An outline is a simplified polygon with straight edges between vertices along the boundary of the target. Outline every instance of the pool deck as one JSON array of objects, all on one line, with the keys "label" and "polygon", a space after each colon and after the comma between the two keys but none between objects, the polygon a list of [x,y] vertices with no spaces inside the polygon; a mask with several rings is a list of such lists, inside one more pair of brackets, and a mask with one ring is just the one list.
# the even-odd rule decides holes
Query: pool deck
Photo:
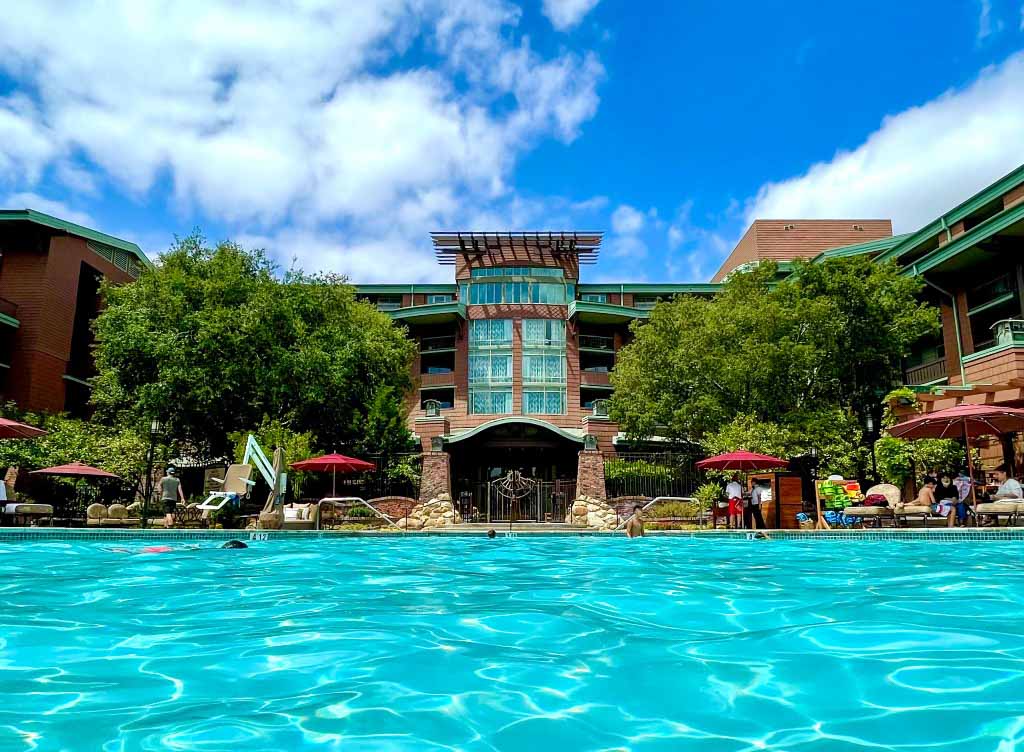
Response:
[{"label": "pool deck", "polygon": [[[321,531],[307,530],[284,531],[276,530],[250,530],[135,528],[0,527],[0,543],[19,541],[224,541],[234,539],[246,541],[295,540],[305,539],[320,540],[352,538],[486,537],[486,530],[465,528],[404,531],[394,529]],[[879,529],[803,530],[763,530],[769,540],[807,541],[838,540],[972,541],[979,540],[1024,540],[1024,528],[885,528]],[[625,537],[623,531],[601,531],[579,528],[516,525],[512,527],[494,525],[497,538],[588,537]],[[647,531],[647,538],[661,538],[750,540],[757,531],[713,530],[681,530]]]}]

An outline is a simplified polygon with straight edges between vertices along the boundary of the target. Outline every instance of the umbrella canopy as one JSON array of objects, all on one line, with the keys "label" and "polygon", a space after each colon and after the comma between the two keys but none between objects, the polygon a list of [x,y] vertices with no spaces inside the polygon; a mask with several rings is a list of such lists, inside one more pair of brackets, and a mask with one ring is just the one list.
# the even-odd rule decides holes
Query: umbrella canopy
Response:
[{"label": "umbrella canopy", "polygon": [[354,473],[375,470],[376,466],[374,463],[335,453],[325,455],[293,463],[290,465],[292,469],[302,471]]},{"label": "umbrella canopy", "polygon": [[29,474],[38,475],[44,475],[70,477],[121,479],[120,477],[107,471],[77,462],[69,464],[51,467],[33,471]]},{"label": "umbrella canopy", "polygon": [[44,435],[48,432],[41,429],[9,419],[0,418],[0,439],[14,439],[33,438]]},{"label": "umbrella canopy", "polygon": [[335,453],[325,455],[293,463],[289,466],[293,469],[301,471],[323,472],[332,471],[332,496],[336,496],[336,473],[355,473],[375,470],[376,466],[374,463]]},{"label": "umbrella canopy", "polygon": [[699,469],[749,471],[766,470],[778,468],[788,468],[789,464],[786,460],[770,456],[744,451],[737,451],[719,455],[699,461],[695,464]]},{"label": "umbrella canopy", "polygon": [[951,438],[976,437],[984,435],[997,435],[1024,430],[1024,409],[986,405],[961,405],[951,408],[924,414],[889,428],[889,434],[894,437],[910,439],[927,438]]}]

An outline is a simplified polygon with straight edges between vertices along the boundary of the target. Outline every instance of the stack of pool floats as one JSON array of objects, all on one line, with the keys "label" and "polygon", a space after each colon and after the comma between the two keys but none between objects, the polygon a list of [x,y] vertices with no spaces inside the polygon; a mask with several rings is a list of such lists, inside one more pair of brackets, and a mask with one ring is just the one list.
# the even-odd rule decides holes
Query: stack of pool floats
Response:
[{"label": "stack of pool floats", "polygon": [[857,481],[835,480],[831,479],[820,482],[819,490],[825,509],[834,510],[842,510],[849,506],[855,506],[862,498],[860,485]]}]

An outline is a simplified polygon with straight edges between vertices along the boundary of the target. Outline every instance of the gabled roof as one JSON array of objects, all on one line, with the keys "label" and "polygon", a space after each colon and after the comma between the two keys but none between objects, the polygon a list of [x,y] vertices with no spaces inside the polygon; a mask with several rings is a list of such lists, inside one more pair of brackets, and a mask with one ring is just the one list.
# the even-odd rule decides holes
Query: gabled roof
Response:
[{"label": "gabled roof", "polygon": [[943,231],[998,199],[1006,193],[1024,182],[1024,164],[993,183],[915,232],[905,236],[903,240],[887,251],[879,255],[878,260],[883,261],[899,258],[911,252],[922,244],[930,241]]},{"label": "gabled roof", "polygon": [[28,222],[42,226],[131,254],[137,258],[140,263],[147,267],[152,267],[152,263],[139,246],[131,242],[31,209],[0,209],[0,222]]}]

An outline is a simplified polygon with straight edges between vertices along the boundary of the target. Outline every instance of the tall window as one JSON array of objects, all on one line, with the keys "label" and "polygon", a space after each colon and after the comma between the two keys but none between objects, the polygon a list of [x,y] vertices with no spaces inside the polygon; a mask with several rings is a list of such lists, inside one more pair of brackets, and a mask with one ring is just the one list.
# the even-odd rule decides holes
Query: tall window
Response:
[{"label": "tall window", "polygon": [[469,406],[471,414],[507,414],[512,412],[512,321],[508,319],[471,320],[469,330]]},{"label": "tall window", "polygon": [[565,321],[557,319],[528,319],[523,321],[523,357],[522,361],[523,399],[523,412],[527,414],[564,414],[566,410],[566,362]]},{"label": "tall window", "polygon": [[998,321],[1021,317],[1021,306],[1017,291],[1015,275],[1011,273],[1006,273],[977,286],[967,292],[968,314],[975,351],[990,347],[994,344],[995,334],[993,328]]}]

